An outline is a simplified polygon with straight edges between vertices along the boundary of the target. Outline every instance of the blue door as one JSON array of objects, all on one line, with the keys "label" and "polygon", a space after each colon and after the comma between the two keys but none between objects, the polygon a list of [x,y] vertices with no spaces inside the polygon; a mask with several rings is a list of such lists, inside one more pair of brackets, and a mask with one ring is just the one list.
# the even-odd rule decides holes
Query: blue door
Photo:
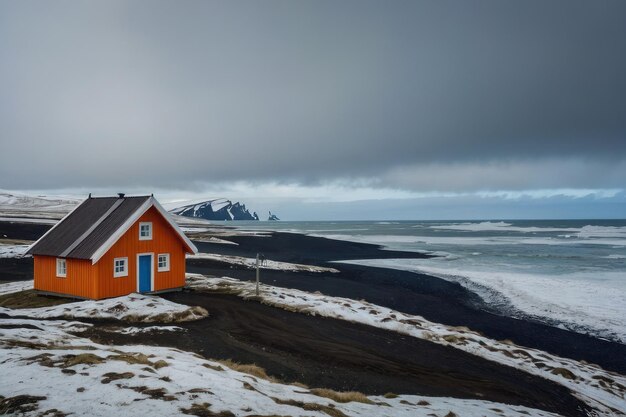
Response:
[{"label": "blue door", "polygon": [[139,292],[149,292],[152,290],[151,287],[151,255],[139,255]]}]

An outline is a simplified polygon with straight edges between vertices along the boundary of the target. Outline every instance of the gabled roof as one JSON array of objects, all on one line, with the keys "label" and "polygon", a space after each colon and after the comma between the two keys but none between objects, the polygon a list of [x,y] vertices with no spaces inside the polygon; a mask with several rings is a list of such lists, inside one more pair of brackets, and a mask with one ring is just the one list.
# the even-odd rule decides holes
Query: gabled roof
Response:
[{"label": "gabled roof", "polygon": [[149,208],[155,207],[182,241],[188,252],[196,253],[197,249],[172,219],[169,213],[151,196],[129,197],[110,197],[88,198],[60,221],[30,247],[27,253],[34,255],[44,255],[58,257],[82,259],[90,259],[94,265]]}]

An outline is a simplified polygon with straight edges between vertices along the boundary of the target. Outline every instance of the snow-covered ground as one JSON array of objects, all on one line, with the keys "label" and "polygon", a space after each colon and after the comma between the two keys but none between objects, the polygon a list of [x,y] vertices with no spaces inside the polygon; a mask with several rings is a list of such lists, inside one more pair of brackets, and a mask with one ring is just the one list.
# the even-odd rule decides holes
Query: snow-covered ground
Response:
[{"label": "snow-covered ground", "polygon": [[28,281],[21,281],[11,282],[0,284],[0,295],[19,292],[26,290],[33,289],[34,281],[30,280]]},{"label": "snow-covered ground", "polygon": [[[332,273],[338,273],[339,271],[333,268],[282,262],[269,260],[265,260],[261,265],[261,269],[277,270],[299,272],[312,272],[321,273],[325,272]],[[203,253],[199,253],[192,255],[187,255],[187,259],[204,259],[222,262],[249,268],[256,268],[256,259],[237,256]]]},{"label": "snow-covered ground", "polygon": [[4,191],[0,191],[0,210],[6,210],[15,209],[23,211],[43,211],[41,210],[50,211],[67,212],[74,208],[82,200],[74,196],[35,196],[12,192]]},{"label": "snow-covered ground", "polygon": [[[94,318],[115,319],[134,322],[179,322],[196,320],[207,316],[207,311],[200,307],[190,307],[174,303],[157,296],[141,294],[131,294],[126,296],[101,300],[87,300],[47,307],[20,309],[15,309],[0,307],[0,313],[4,313],[10,316],[25,316],[33,318],[66,318],[70,319],[87,318]],[[33,281],[15,282],[0,285],[0,294],[14,293],[28,289],[32,289]]]},{"label": "snow-covered ground", "polygon": [[31,245],[22,245],[0,244],[0,258],[11,258],[15,257],[16,258],[24,257],[26,252]]},{"label": "snow-covered ground", "polygon": [[[616,410],[626,415],[626,377],[603,369],[596,365],[559,357],[545,352],[516,345],[507,341],[494,341],[466,328],[454,327],[431,322],[420,316],[410,315],[366,302],[291,289],[263,285],[261,287],[260,301],[266,304],[308,314],[336,318],[398,332],[444,345],[448,345],[495,362],[514,367],[556,382],[569,388],[578,398],[597,410],[600,415],[613,416]],[[255,298],[255,283],[224,277],[220,278],[208,277],[196,274],[188,274],[188,287],[199,290],[234,293],[243,298]]]},{"label": "snow-covered ground", "polygon": [[71,333],[87,329],[89,325],[76,322],[21,319],[3,320],[6,326],[0,330],[0,372],[2,376],[0,395],[10,398],[22,395],[31,397],[31,409],[22,413],[14,410],[14,414],[33,416],[53,414],[50,410],[77,415],[103,416],[120,415],[217,415],[221,412],[230,412],[233,416],[264,415],[307,416],[326,417],[330,415],[351,417],[364,416],[396,417],[423,416],[553,416],[554,414],[527,408],[484,401],[402,395],[392,398],[373,396],[365,398],[363,402],[339,402],[313,394],[308,388],[273,382],[230,369],[217,362],[204,359],[198,355],[170,348],[137,345],[131,346],[101,345]]}]

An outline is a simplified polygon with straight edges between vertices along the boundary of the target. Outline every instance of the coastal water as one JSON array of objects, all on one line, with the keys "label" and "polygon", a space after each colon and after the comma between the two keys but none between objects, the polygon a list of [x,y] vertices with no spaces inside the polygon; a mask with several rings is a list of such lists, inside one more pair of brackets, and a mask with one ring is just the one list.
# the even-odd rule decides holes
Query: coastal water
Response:
[{"label": "coastal water", "polygon": [[626,343],[626,220],[545,220],[541,221],[451,221],[441,222],[427,221],[329,222],[257,222],[244,224],[246,229],[260,229],[302,233],[329,238],[380,244],[390,249],[432,253],[440,256],[430,259],[394,259],[349,261],[365,265],[393,268],[424,273],[457,282],[478,293],[493,311],[511,316],[530,318],[568,329]]}]

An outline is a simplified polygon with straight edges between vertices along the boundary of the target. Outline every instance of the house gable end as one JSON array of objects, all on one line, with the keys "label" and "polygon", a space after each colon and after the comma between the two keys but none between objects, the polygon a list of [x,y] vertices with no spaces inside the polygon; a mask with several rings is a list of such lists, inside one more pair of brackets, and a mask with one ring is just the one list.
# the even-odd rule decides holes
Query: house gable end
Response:
[{"label": "house gable end", "polygon": [[167,211],[152,197],[151,197],[129,217],[126,220],[93,254],[91,257],[92,264],[97,263],[117,241],[129,231],[150,208],[154,207],[156,211],[170,227],[170,231],[181,240],[186,251],[190,253],[197,253],[197,249],[194,244],[190,241],[184,233],[172,219]]}]

